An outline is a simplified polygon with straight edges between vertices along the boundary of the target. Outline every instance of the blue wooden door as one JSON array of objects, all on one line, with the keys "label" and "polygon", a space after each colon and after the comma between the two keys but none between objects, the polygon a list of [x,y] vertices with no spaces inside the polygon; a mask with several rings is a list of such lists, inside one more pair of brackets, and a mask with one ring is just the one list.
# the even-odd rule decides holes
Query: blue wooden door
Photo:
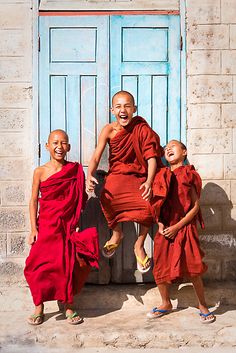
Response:
[{"label": "blue wooden door", "polygon": [[[109,18],[102,16],[62,17],[50,16],[42,16],[40,20],[40,72],[39,76],[40,90],[39,110],[40,130],[40,142],[45,143],[48,135],[51,130],[58,128],[64,129],[68,132],[72,148],[69,156],[70,160],[78,160],[86,167],[96,145],[98,134],[104,124],[108,122],[109,92],[107,88],[109,84],[108,75],[108,32]],[[49,159],[47,152],[42,145],[41,164]]]},{"label": "blue wooden door", "polygon": [[[72,148],[68,158],[72,160],[79,160],[86,170],[89,160],[96,145],[98,135],[102,127],[113,118],[109,113],[109,108],[112,95],[119,90],[124,89],[129,91],[134,95],[138,108],[138,114],[144,117],[160,136],[163,145],[171,138],[180,138],[181,129],[180,108],[180,21],[179,16],[158,15],[145,15],[117,16],[74,16],[70,17],[54,16],[44,16],[40,18],[40,60],[39,123],[39,135],[40,143],[44,144],[50,131],[57,128],[65,129],[69,133]],[[136,266],[133,250],[133,245],[136,238],[137,225],[132,224],[124,224],[125,239],[108,267],[107,260],[102,258],[99,274],[91,273],[92,281],[101,283],[114,282],[139,282],[152,280],[151,272],[143,276],[135,270]],[[109,231],[100,209],[97,195],[89,200],[83,220],[84,225],[94,225],[98,226],[101,247],[109,236]],[[151,257],[153,249],[153,230],[151,230],[145,245],[148,253]],[[100,169],[107,169],[107,150],[100,164]],[[48,160],[48,156],[42,145],[41,164]]]}]

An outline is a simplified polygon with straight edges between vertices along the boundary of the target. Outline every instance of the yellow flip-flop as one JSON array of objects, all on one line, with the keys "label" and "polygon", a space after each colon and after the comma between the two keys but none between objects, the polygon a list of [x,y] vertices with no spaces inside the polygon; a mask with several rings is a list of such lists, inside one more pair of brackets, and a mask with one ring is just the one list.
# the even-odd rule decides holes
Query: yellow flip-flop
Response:
[{"label": "yellow flip-flop", "polygon": [[[135,253],[135,255],[137,262],[137,268],[141,273],[145,273],[149,271],[151,268],[151,259],[146,255],[145,259],[143,260],[138,256]],[[146,265],[149,260],[149,264],[150,263],[148,267],[145,267],[145,265]]]}]

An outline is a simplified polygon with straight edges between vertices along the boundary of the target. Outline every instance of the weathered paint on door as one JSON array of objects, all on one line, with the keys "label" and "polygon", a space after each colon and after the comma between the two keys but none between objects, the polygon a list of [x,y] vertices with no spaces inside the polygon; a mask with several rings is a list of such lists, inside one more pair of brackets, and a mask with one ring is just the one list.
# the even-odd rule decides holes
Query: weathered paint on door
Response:
[{"label": "weathered paint on door", "polygon": [[[162,145],[170,138],[180,138],[180,29],[179,16],[134,15],[130,16],[117,16],[88,16],[68,17],[44,16],[40,18],[40,60],[39,139],[42,144],[46,141],[47,135],[52,129],[59,128],[65,129],[69,134],[72,147],[69,157],[70,160],[79,160],[86,170],[88,162],[95,147],[100,128],[112,118],[109,114],[109,100],[115,92],[121,89],[129,90],[135,97],[138,108],[138,114],[144,117],[161,137]],[[129,223],[123,226],[125,236],[122,246],[118,249],[117,254],[111,261],[109,267],[107,260],[101,258],[101,267],[99,274],[92,273],[91,278],[93,282],[106,283],[110,280],[114,282],[139,282],[152,280],[151,272],[143,276],[135,270],[136,266],[133,251],[133,245],[136,238],[137,225]],[[87,225],[97,225],[99,231],[101,247],[110,234],[100,209],[97,197],[92,197],[89,201],[82,222]],[[152,253],[152,230],[145,245],[150,256]],[[48,159],[47,153],[42,149],[41,164]],[[99,168],[106,169],[106,152]]]}]

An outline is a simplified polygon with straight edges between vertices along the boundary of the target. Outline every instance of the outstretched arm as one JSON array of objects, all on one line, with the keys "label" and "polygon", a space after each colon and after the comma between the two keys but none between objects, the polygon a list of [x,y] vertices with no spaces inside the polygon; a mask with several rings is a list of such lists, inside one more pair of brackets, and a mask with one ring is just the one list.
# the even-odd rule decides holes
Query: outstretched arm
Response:
[{"label": "outstretched arm", "polygon": [[98,182],[96,178],[95,179],[94,174],[96,171],[98,166],[103,152],[108,141],[110,130],[110,125],[106,125],[102,130],[98,140],[98,142],[97,146],[89,163],[87,175],[86,184],[86,191],[87,193],[92,192],[94,191],[95,185],[99,183]]},{"label": "outstretched arm", "polygon": [[155,157],[154,157],[147,159],[148,167],[148,173],[146,181],[140,186],[140,189],[144,189],[142,196],[145,201],[149,201],[151,199],[152,193],[152,185],[156,172],[157,166],[157,162]]},{"label": "outstretched arm", "polygon": [[164,229],[162,234],[167,238],[173,239],[176,235],[179,230],[186,225],[192,221],[192,220],[197,214],[199,210],[199,200],[195,189],[192,185],[191,190],[191,203],[192,207],[182,219],[177,223],[171,226]]},{"label": "outstretched arm", "polygon": [[32,187],[32,192],[30,201],[29,206],[30,219],[31,227],[31,231],[29,235],[27,240],[29,245],[31,245],[36,241],[38,233],[37,224],[38,203],[39,188],[40,178],[41,173],[39,168],[38,168],[34,171]]}]

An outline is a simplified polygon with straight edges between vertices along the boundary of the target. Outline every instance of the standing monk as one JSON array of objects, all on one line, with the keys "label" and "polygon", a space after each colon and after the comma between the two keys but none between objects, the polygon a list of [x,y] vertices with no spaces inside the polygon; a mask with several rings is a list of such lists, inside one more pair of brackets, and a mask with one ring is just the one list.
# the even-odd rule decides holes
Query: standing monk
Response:
[{"label": "standing monk", "polygon": [[[28,323],[32,325],[40,325],[44,319],[44,301],[58,300],[65,304],[65,314],[69,324],[77,324],[83,321],[73,307],[73,296],[80,291],[86,280],[92,266],[98,267],[98,236],[95,228],[89,228],[80,232],[76,232],[81,212],[86,202],[86,194],[84,188],[84,175],[81,164],[66,161],[65,157],[70,148],[67,134],[62,130],[55,130],[50,133],[46,146],[51,158],[49,162],[35,169],[33,178],[32,193],[30,204],[30,210],[31,232],[28,238],[28,243],[32,246],[27,259],[24,274],[29,285],[35,306],[34,314],[28,318]],[[38,214],[38,200],[40,205]]]},{"label": "standing monk", "polygon": [[[144,242],[146,238],[148,230],[151,224],[158,221],[160,207],[164,200],[167,192],[167,187],[168,181],[165,177],[166,168],[162,168],[161,158],[162,152],[159,136],[154,132],[143,118],[138,116],[132,117],[136,110],[134,98],[128,91],[119,91],[113,96],[111,112],[115,115],[116,121],[106,125],[102,130],[98,140],[98,144],[89,164],[86,186],[87,192],[92,192],[98,182],[94,175],[100,161],[103,152],[107,143],[109,144],[109,169],[101,196],[101,206],[109,226],[113,231],[111,238],[105,244],[103,248],[103,255],[107,257],[113,256],[123,237],[121,226],[121,222],[131,221],[136,222],[140,225],[138,237],[134,247],[134,251],[137,261],[137,267],[140,272],[144,273],[150,270],[151,262],[144,249]],[[157,167],[159,171],[157,174]]]}]

